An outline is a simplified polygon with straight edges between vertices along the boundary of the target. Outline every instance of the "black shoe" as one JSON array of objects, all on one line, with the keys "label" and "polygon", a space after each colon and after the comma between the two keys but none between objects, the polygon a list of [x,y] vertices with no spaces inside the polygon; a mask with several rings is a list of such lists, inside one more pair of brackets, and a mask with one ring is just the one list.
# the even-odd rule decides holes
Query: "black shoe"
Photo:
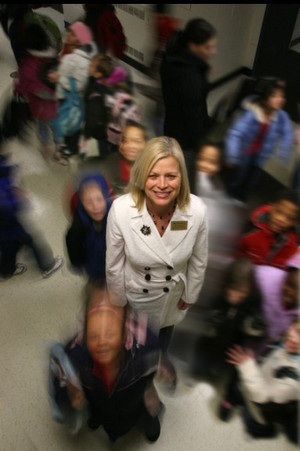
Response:
[{"label": "black shoe", "polygon": [[87,422],[87,424],[90,429],[94,430],[98,429],[101,425],[101,420],[100,420],[96,417],[90,417]]},{"label": "black shoe", "polygon": [[160,434],[160,423],[158,417],[152,417],[148,412],[145,416],[145,418],[143,423],[145,436],[149,441],[154,442],[159,438]]},{"label": "black shoe", "polygon": [[234,406],[229,403],[227,405],[227,402],[223,400],[219,408],[219,413],[218,415],[221,420],[225,422],[229,421],[232,415],[234,410]]},{"label": "black shoe", "polygon": [[277,433],[275,426],[272,424],[262,425],[264,424],[259,423],[255,420],[254,419],[249,412],[245,407],[242,407],[241,411],[243,420],[247,431],[249,435],[250,435],[254,438],[260,439],[268,438],[272,438],[276,437]]}]

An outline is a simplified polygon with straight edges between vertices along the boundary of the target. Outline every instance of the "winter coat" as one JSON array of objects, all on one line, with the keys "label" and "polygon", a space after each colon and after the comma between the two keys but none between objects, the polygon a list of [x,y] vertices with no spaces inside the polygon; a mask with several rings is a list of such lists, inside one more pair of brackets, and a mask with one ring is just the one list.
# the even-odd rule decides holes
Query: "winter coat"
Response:
[{"label": "winter coat", "polygon": [[94,181],[98,184],[103,193],[106,200],[107,211],[101,223],[101,230],[99,231],[96,229],[92,219],[87,214],[80,200],[80,194],[79,194],[77,207],[74,218],[66,236],[66,243],[69,256],[71,262],[74,267],[80,269],[84,269],[91,280],[95,281],[99,281],[105,278],[106,239],[106,235],[107,217],[112,201],[110,197],[109,189],[105,179],[99,174],[85,176],[79,185],[79,193],[87,183]]},{"label": "winter coat", "polygon": [[84,134],[86,138],[92,137],[99,140],[105,140],[107,136],[106,133],[106,127],[108,122],[109,114],[108,109],[106,106],[106,95],[108,94],[108,90],[105,85],[98,80],[93,77],[89,77],[84,96],[85,112],[85,117]]},{"label": "winter coat", "polygon": [[284,269],[286,267],[287,261],[290,258],[297,252],[299,241],[299,235],[295,229],[292,229],[286,232],[278,234],[270,230],[269,221],[270,210],[273,208],[269,205],[265,205],[256,209],[252,212],[250,217],[249,232],[242,235],[237,247],[237,257],[245,257],[250,259],[253,264],[273,266]]},{"label": "winter coat", "polygon": [[58,99],[64,99],[65,97],[64,90],[70,91],[69,77],[73,77],[76,81],[76,85],[78,93],[83,96],[85,90],[89,75],[88,71],[91,59],[91,58],[97,54],[97,51],[95,43],[91,43],[86,45],[78,48],[71,53],[64,55],[61,60],[58,69],[60,76],[59,80],[57,84],[57,89],[56,93]]},{"label": "winter coat", "polygon": [[57,116],[57,102],[55,94],[55,86],[47,81],[45,75],[45,70],[51,66],[56,64],[56,52],[52,48],[45,51],[28,51],[25,57],[23,58],[19,68],[19,77],[16,81],[15,90],[27,99],[29,104],[29,108],[34,118],[44,121],[48,121]]},{"label": "winter coat", "polygon": [[160,236],[146,207],[146,201],[139,212],[135,206],[131,194],[127,194],[115,199],[109,214],[107,229],[107,256],[106,279],[108,288],[116,297],[115,301],[124,306],[127,302],[133,309],[140,310],[147,314],[151,325],[160,328],[176,324],[183,319],[186,312],[178,309],[177,304],[180,299],[191,304],[196,303],[203,283],[207,260],[207,239],[206,208],[203,202],[195,196],[191,194],[190,203],[184,211],[176,207],[171,221],[163,236]]},{"label": "winter coat", "polygon": [[[282,289],[284,281],[287,276],[287,272],[283,269],[261,265],[257,265],[255,268],[255,274],[257,283],[261,291],[263,298],[263,309],[267,321],[268,337],[268,342],[279,342],[282,336],[294,319],[299,318],[300,310],[299,306],[286,310],[283,305],[282,300]],[[289,262],[287,262],[287,266],[289,266]]]},{"label": "winter coat", "polygon": [[[236,165],[244,167],[248,165],[251,155],[246,151],[257,137],[261,124],[264,120],[261,107],[254,102],[252,97],[245,100],[242,105],[242,110],[233,123],[227,132],[225,138],[225,149],[227,161]],[[276,151],[278,145],[278,155],[287,161],[290,156],[294,137],[292,124],[287,112],[280,110],[274,113],[269,123],[269,126],[257,156],[256,165],[262,167],[270,155]]]},{"label": "winter coat", "polygon": [[165,106],[165,114],[164,131],[165,135],[175,138],[184,150],[190,150],[197,151],[199,147],[200,142],[205,136],[208,130],[209,121],[206,100],[208,89],[207,75],[209,68],[206,62],[195,55],[189,52],[180,45],[180,33],[178,33],[172,45],[168,46],[163,58],[160,70],[162,93]]},{"label": "winter coat", "polygon": [[258,365],[254,359],[249,359],[237,366],[241,380],[242,388],[245,393],[245,397],[253,414],[255,415],[257,421],[264,424],[265,421],[258,407],[263,407],[273,403],[273,410],[279,407],[283,413],[284,406],[299,399],[299,386],[300,364],[299,355],[294,355],[287,352],[283,346],[278,346],[266,357],[261,365]]},{"label": "winter coat", "polygon": [[[66,392],[64,374],[76,386],[83,389],[88,404],[89,416],[99,419],[105,431],[111,436],[117,437],[124,434],[137,423],[146,410],[145,394],[156,372],[159,358],[159,343],[157,338],[147,327],[146,323],[137,317],[130,316],[125,325],[123,356],[121,367],[112,391],[108,393],[100,377],[101,369],[97,368],[88,350],[84,339],[77,336],[66,345],[64,351],[56,345],[52,347],[51,352],[50,392],[53,416],[58,421],[63,422],[72,420],[72,413]],[[63,370],[56,371],[57,359],[59,359],[60,366]]]}]

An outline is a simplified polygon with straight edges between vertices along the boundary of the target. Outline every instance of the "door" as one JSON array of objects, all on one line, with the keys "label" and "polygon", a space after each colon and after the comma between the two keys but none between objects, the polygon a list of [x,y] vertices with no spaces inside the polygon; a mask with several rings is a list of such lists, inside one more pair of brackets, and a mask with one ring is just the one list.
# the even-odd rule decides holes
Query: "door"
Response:
[{"label": "door", "polygon": [[267,4],[266,9],[259,42],[255,59],[253,70],[254,76],[273,76],[282,78],[286,83],[286,92],[287,100],[285,108],[294,122],[300,122],[300,11],[299,4],[292,4],[288,5],[278,4]]}]

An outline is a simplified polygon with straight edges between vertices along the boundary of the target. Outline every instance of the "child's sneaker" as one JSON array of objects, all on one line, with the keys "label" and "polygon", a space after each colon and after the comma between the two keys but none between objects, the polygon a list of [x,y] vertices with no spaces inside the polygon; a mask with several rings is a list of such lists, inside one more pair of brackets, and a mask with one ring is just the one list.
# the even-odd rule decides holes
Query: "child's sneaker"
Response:
[{"label": "child's sneaker", "polygon": [[17,263],[16,266],[15,270],[13,274],[13,276],[18,275],[20,275],[27,271],[27,266],[25,264],[21,263]]},{"label": "child's sneaker", "polygon": [[47,278],[49,277],[63,265],[64,261],[62,256],[57,256],[55,259],[53,266],[48,270],[42,272],[43,278]]}]

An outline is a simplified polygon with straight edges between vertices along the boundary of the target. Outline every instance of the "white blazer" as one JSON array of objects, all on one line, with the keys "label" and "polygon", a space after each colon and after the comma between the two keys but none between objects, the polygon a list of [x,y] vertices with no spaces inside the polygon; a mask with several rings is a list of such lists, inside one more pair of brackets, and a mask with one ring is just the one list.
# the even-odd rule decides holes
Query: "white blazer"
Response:
[{"label": "white blazer", "polygon": [[[206,217],[206,207],[202,200],[191,194],[191,201],[185,212],[176,207],[174,214],[162,238],[147,210],[146,201],[139,212],[135,206],[131,194],[125,194],[114,201],[108,216],[107,233],[106,275],[107,285],[115,302],[122,306],[128,302],[132,307],[147,313],[151,326],[160,328],[176,324],[184,318],[185,311],[178,310],[177,303],[181,299],[188,303],[195,303],[198,299],[203,282],[207,261],[208,236]],[[175,228],[180,230],[171,230]]]}]

